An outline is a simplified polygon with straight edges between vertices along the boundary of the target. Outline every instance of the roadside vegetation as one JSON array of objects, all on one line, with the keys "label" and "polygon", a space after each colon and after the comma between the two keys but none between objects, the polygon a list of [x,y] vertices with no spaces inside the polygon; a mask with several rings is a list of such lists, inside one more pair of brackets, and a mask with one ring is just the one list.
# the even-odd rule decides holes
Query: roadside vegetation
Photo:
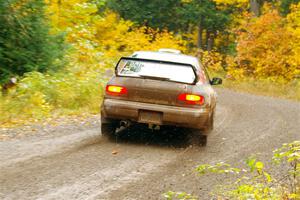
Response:
[{"label": "roadside vegetation", "polygon": [[178,49],[185,53],[197,56],[213,75],[224,77],[224,86],[232,89],[277,97],[300,100],[300,5],[299,0],[282,0],[278,1],[266,0],[171,0],[159,1],[129,0],[125,1],[105,0],[72,0],[68,1],[28,0],[7,0],[0,3],[0,83],[2,91],[0,95],[0,127],[8,127],[64,115],[86,115],[99,113],[99,106],[103,93],[103,85],[110,76],[106,69],[113,69],[115,63],[120,56],[128,55],[137,50],[157,50],[161,48],[173,48]]},{"label": "roadside vegetation", "polygon": [[[217,163],[212,165],[206,164],[199,165],[196,169],[196,172],[200,175],[222,176],[223,184],[218,186],[211,191],[213,199],[252,200],[277,200],[300,199],[300,141],[296,141],[291,143],[282,145],[282,147],[273,151],[273,156],[269,165],[267,165],[253,156],[247,159],[245,163],[247,167],[241,168],[234,167],[229,164],[222,162]],[[164,194],[165,199],[170,200],[174,199],[189,200],[195,200],[200,198],[184,192],[174,192],[170,191]]]}]

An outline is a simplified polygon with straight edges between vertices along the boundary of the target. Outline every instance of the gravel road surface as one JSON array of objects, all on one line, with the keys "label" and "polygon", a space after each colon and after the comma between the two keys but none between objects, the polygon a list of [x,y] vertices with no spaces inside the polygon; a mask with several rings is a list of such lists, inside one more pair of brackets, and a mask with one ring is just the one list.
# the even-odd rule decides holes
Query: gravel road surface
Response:
[{"label": "gravel road surface", "polygon": [[77,124],[52,128],[46,131],[37,129],[35,134],[30,134],[25,137],[17,137],[0,142],[0,199],[108,199],[116,200],[121,199],[133,200],[138,199],[163,199],[162,194],[167,191],[185,191],[198,196],[202,199],[210,199],[209,194],[213,187],[224,182],[224,178],[213,175],[198,176],[193,169],[198,165],[206,163],[211,164],[222,161],[238,166],[242,165],[243,161],[252,154],[256,154],[267,161],[272,153],[273,149],[280,147],[282,143],[300,140],[300,103],[272,98],[239,93],[223,89],[218,89],[218,103],[215,129],[208,138],[208,145],[204,147],[197,147],[189,145],[186,138],[186,133],[154,132],[147,130],[133,130],[125,133],[116,141],[107,141],[101,138],[98,117],[93,119],[88,125]]}]

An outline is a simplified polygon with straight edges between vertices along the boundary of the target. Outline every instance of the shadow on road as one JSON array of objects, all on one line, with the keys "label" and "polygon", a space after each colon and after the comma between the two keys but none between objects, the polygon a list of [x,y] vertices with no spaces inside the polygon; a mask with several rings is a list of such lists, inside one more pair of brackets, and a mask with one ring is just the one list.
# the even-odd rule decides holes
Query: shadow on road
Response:
[{"label": "shadow on road", "polygon": [[116,137],[110,139],[111,142],[121,143],[136,144],[144,145],[159,146],[164,146],[178,148],[184,148],[190,146],[187,131],[181,128],[168,127],[164,127],[160,130],[153,130],[149,129],[145,126],[141,125],[137,125],[129,128],[125,130],[118,133]]}]

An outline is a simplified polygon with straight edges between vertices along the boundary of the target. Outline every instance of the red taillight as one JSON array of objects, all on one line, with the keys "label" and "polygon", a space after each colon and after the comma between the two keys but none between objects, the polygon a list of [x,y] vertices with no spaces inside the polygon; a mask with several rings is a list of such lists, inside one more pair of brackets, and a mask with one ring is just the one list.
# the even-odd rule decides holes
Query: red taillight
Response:
[{"label": "red taillight", "polygon": [[196,104],[200,105],[204,104],[204,97],[200,95],[190,94],[186,94],[187,93],[183,94],[180,94],[178,97],[179,100],[182,101],[183,101],[189,104]]},{"label": "red taillight", "polygon": [[127,94],[127,89],[125,87],[112,85],[107,85],[106,88],[106,93],[112,95],[118,95]]}]

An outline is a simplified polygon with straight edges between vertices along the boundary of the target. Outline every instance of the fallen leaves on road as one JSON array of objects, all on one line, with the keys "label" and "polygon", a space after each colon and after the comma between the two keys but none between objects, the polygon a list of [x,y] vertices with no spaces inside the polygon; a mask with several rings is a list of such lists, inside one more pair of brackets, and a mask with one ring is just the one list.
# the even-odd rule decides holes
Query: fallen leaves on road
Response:
[{"label": "fallen leaves on road", "polygon": [[113,155],[117,155],[119,153],[118,150],[113,150],[112,153]]}]

